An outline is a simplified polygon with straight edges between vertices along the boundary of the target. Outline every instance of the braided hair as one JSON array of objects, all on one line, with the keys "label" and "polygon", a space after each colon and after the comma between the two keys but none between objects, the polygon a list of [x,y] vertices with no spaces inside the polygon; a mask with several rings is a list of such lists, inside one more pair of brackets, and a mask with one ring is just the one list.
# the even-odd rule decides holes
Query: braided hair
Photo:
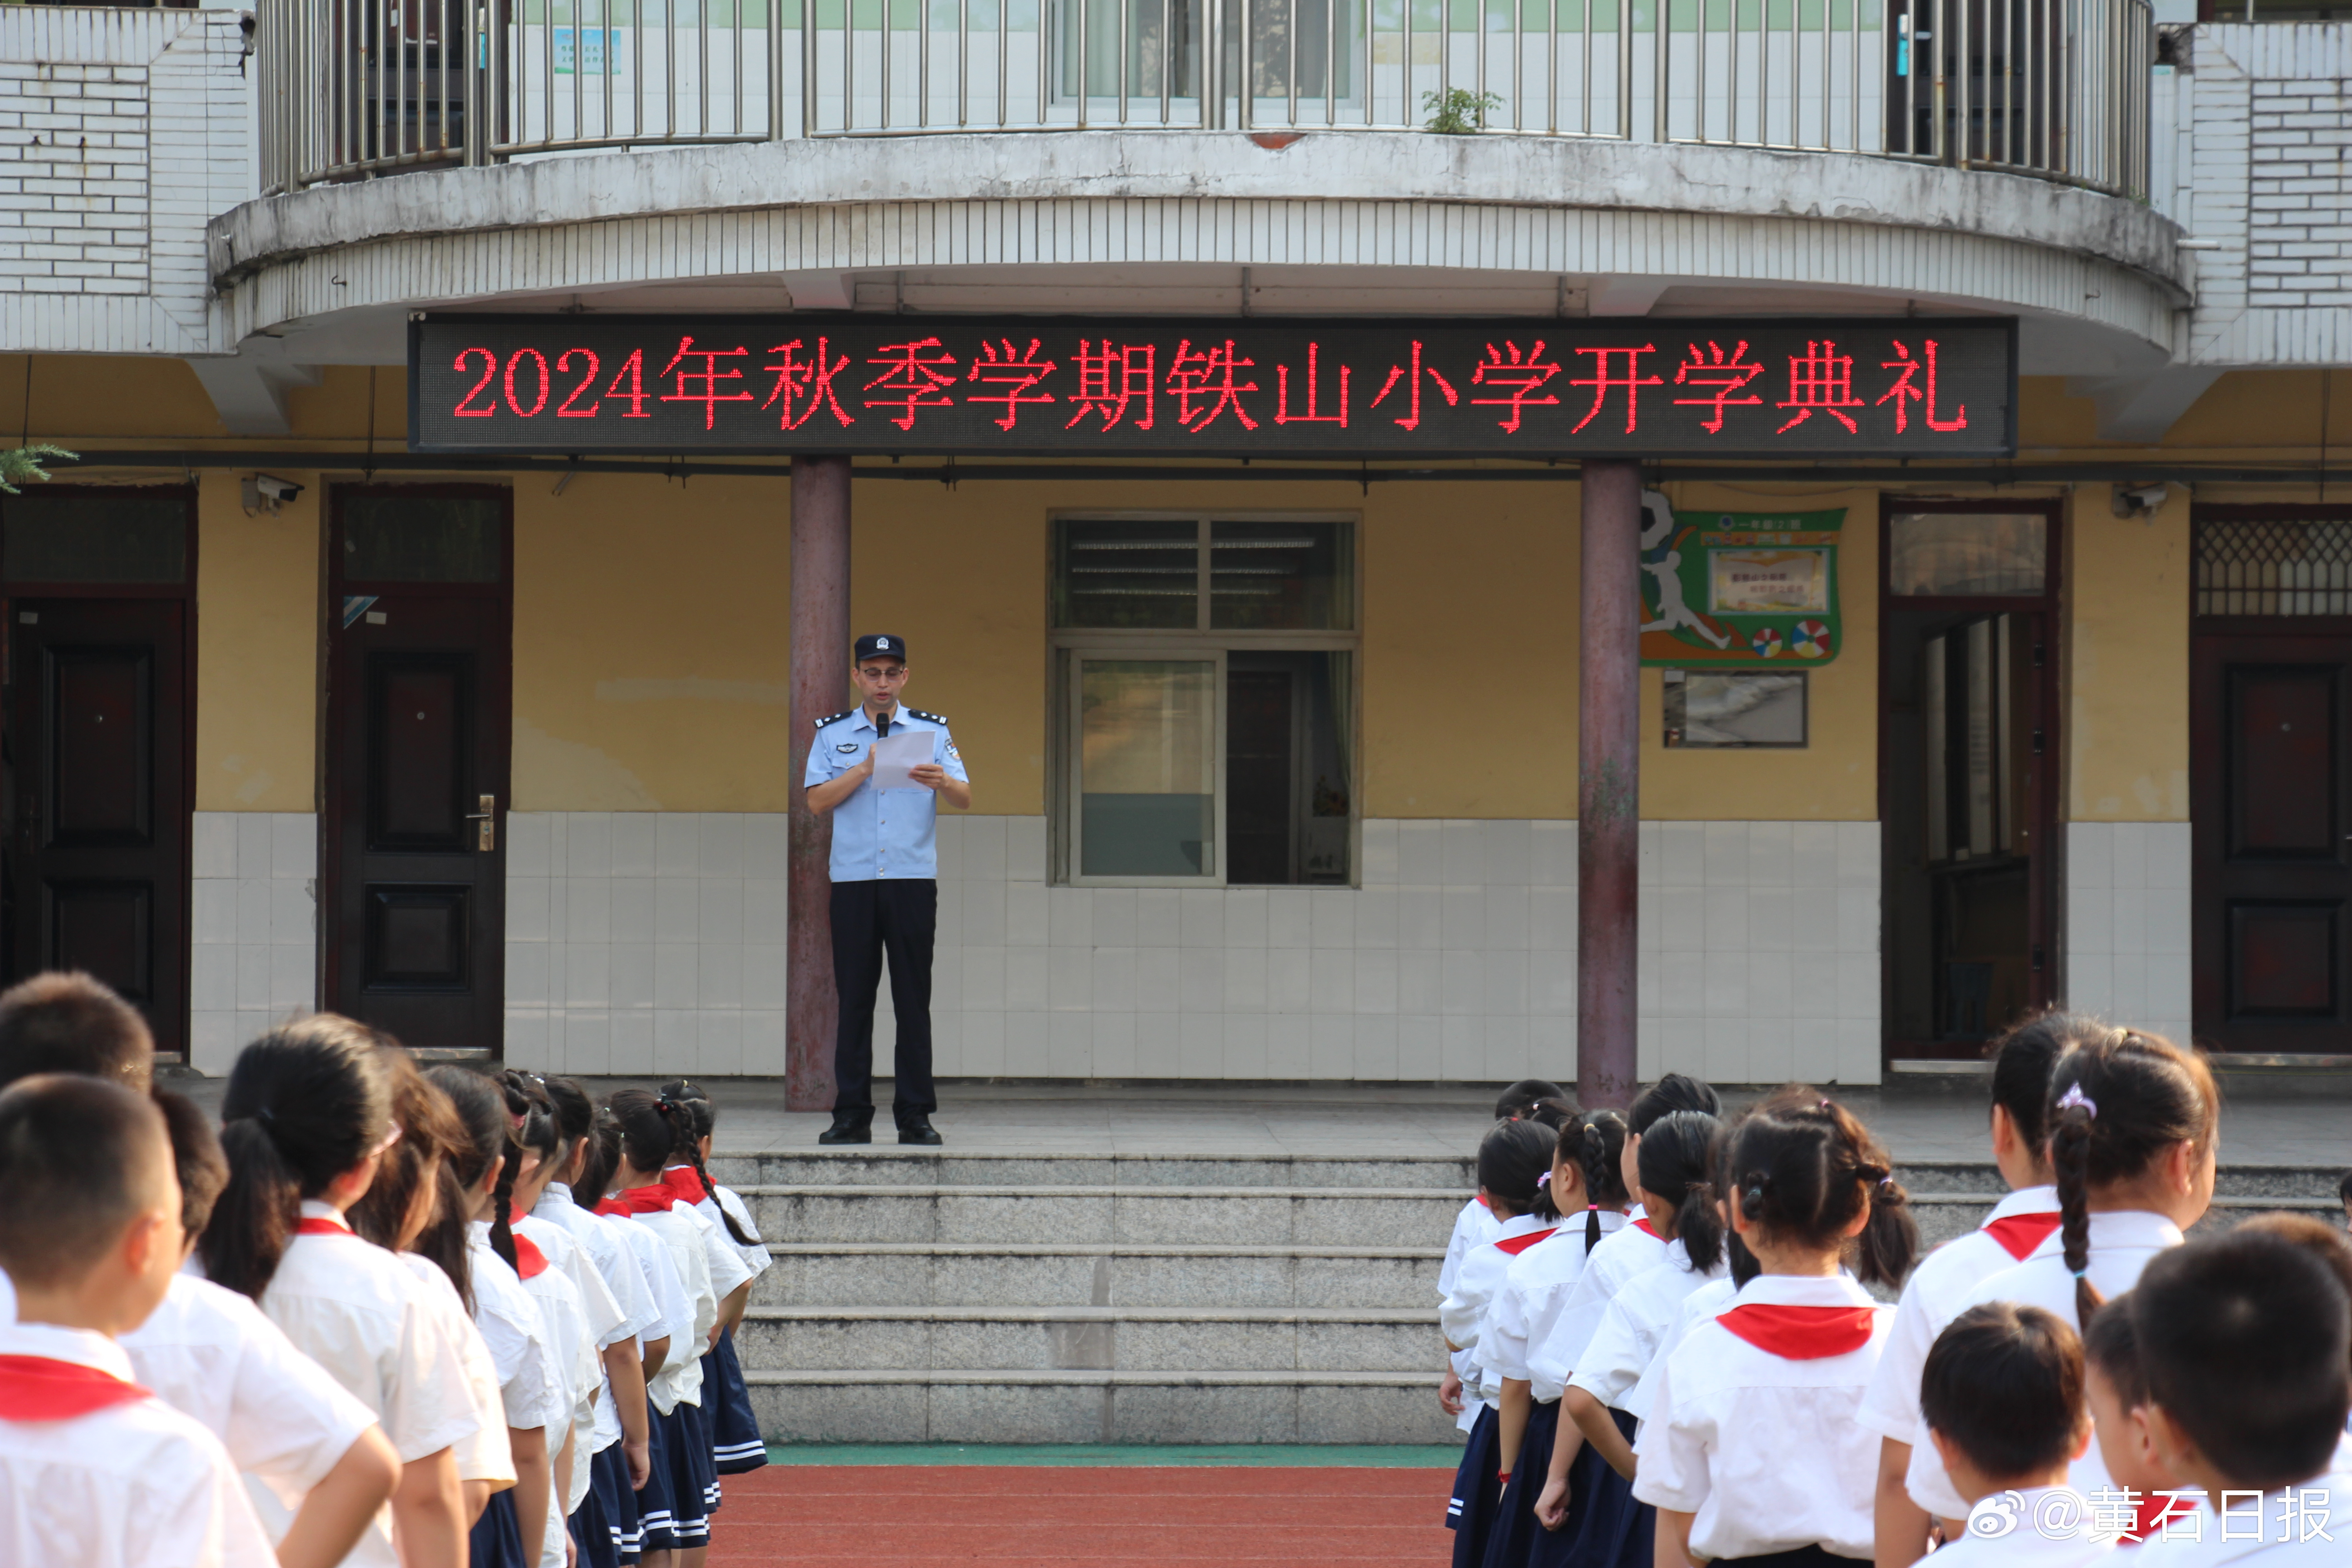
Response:
[{"label": "braided hair", "polygon": [[659,1099],[677,1107],[687,1121],[680,1139],[684,1151],[730,1237],[740,1246],[757,1245],[754,1238],[745,1233],[732,1214],[719,1200],[717,1184],[711,1180],[700,1145],[715,1128],[716,1110],[705,1090],[692,1081],[681,1079],[662,1085]]},{"label": "braided hair", "polygon": [[512,1194],[521,1147],[516,1137],[513,1116],[501,1086],[479,1073],[452,1064],[433,1068],[426,1076],[448,1096],[467,1134],[467,1142],[452,1163],[458,1188],[471,1194],[494,1161],[502,1161],[493,1185],[489,1237],[492,1250],[511,1268],[519,1264],[510,1227]]},{"label": "braided hair", "polygon": [[1855,1276],[1864,1283],[1899,1286],[1919,1250],[1917,1226],[1885,1149],[1848,1110],[1810,1089],[1791,1089],[1759,1105],[1740,1123],[1731,1142],[1727,1177],[1741,1215],[1771,1237],[1821,1248],[1836,1244],[1858,1215],[1868,1215],[1856,1243]]},{"label": "braided hair", "polygon": [[2219,1089],[2205,1059],[2154,1035],[2117,1028],[2060,1057],[2049,1082],[2049,1152],[2061,1207],[2061,1239],[2064,1263],[2074,1277],[2077,1321],[2085,1323],[2105,1300],[2087,1279],[2090,1247],[2088,1206],[2092,1188],[2125,1184],[2143,1174],[2174,1145],[2187,1142],[2200,1153],[2210,1147],[2218,1130]]},{"label": "braided hair", "polygon": [[2105,1038],[2115,1031],[2104,1022],[2088,1016],[2050,1008],[2017,1022],[1988,1048],[1993,1066],[1990,1085],[1991,1104],[2007,1113],[2021,1142],[2033,1152],[2037,1163],[2047,1163],[2049,1083],[2058,1058],[2083,1043]]},{"label": "braided hair", "polygon": [[1630,1200],[1622,1173],[1622,1156],[1628,1126],[1623,1117],[1612,1110],[1591,1111],[1580,1121],[1562,1126],[1559,1136],[1564,1149],[1573,1136],[1576,1152],[1582,1170],[1588,1205],[1586,1219],[1585,1242],[1588,1256],[1601,1239],[1601,1213],[1604,1208],[1622,1210]]}]

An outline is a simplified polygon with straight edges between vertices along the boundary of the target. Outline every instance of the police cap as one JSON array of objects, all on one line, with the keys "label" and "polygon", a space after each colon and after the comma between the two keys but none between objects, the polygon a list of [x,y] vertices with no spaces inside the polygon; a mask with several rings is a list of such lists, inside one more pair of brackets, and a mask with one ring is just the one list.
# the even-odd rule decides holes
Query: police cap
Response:
[{"label": "police cap", "polygon": [[869,658],[878,657],[894,658],[907,663],[907,645],[903,638],[892,634],[869,634],[856,638],[853,663],[862,663]]}]

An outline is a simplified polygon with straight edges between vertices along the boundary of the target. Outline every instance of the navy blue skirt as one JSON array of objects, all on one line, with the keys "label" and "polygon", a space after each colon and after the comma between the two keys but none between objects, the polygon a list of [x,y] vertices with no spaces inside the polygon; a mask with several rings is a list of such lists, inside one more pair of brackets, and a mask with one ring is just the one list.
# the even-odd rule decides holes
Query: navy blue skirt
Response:
[{"label": "navy blue skirt", "polygon": [[1743,1564],[1749,1568],[1851,1568],[1861,1560],[1844,1557],[1830,1552],[1823,1546],[1815,1544],[1753,1557],[1716,1560],[1727,1568],[1734,1564]]},{"label": "navy blue skirt", "polygon": [[514,1488],[493,1493],[469,1532],[468,1568],[537,1568],[524,1557],[514,1500]]},{"label": "navy blue skirt", "polygon": [[[1569,1513],[1559,1531],[1538,1531],[1528,1562],[1531,1568],[1653,1568],[1655,1510],[1633,1499],[1632,1482],[1618,1475],[1588,1442],[1580,1448],[1569,1471]],[[1612,1407],[1609,1413],[1630,1447],[1637,1424],[1633,1416]]]},{"label": "navy blue skirt", "polygon": [[594,1480],[593,1458],[590,1485],[566,1523],[580,1568],[621,1568],[617,1535],[610,1527]]},{"label": "navy blue skirt", "polygon": [[1561,1411],[1559,1402],[1535,1405],[1531,1409],[1510,1482],[1502,1490],[1484,1563],[1486,1568],[1528,1568],[1537,1538],[1547,1534],[1533,1510],[1546,1486]]},{"label": "navy blue skirt", "polygon": [[670,1452],[676,1426],[648,1402],[649,1475],[644,1487],[636,1490],[637,1532],[636,1545],[640,1554],[670,1550],[676,1544],[673,1461]]},{"label": "navy blue skirt", "polygon": [[638,1510],[639,1494],[632,1488],[623,1444],[617,1441],[591,1458],[589,1493],[572,1517],[575,1538],[582,1542],[583,1561],[596,1568],[623,1568],[640,1560]]},{"label": "navy blue skirt", "polygon": [[1500,1489],[1497,1484],[1499,1417],[1493,1406],[1482,1406],[1469,1434],[1448,1507],[1446,1523],[1454,1532],[1453,1568],[1483,1568],[1487,1542],[1499,1500]]},{"label": "navy blue skirt", "polygon": [[710,1423],[716,1474],[722,1475],[745,1473],[766,1466],[769,1461],[735,1347],[732,1327],[703,1358],[703,1408]]},{"label": "navy blue skirt", "polygon": [[[708,1429],[698,1406],[681,1401],[667,1417],[654,1410],[651,1419],[653,1476],[642,1494],[644,1530],[640,1546],[643,1552],[691,1549],[709,1543],[709,1517],[718,1498],[719,1484],[712,1462]],[[661,1489],[661,1510],[657,1520],[653,1500],[657,1485]]]}]

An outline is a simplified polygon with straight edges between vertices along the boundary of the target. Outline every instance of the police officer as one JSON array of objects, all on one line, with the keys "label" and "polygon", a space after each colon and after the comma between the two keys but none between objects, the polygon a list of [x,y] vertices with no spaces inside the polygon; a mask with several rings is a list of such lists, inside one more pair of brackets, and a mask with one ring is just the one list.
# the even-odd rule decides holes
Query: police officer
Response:
[{"label": "police officer", "polygon": [[[929,1004],[937,902],[935,823],[938,800],[965,811],[971,802],[967,774],[944,718],[898,705],[908,673],[903,637],[870,634],[856,640],[851,679],[863,701],[857,709],[819,720],[804,774],[805,802],[813,812],[833,815],[830,920],[838,1011],[834,1119],[821,1144],[871,1142],[873,1014],[886,952],[897,1024],[894,1111],[900,1144],[938,1146],[943,1142],[929,1120],[938,1107],[933,1081]],[[869,786],[876,741],[902,732],[930,736],[929,761],[912,769],[913,787],[880,792]]]}]

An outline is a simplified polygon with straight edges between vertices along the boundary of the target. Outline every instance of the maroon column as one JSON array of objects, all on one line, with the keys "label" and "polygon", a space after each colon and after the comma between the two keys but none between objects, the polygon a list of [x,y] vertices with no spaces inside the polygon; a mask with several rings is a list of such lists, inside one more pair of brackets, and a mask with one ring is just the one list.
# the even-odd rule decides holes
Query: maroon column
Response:
[{"label": "maroon column", "polygon": [[792,461],[790,595],[791,652],[787,1021],[786,1094],[788,1110],[830,1110],[835,1097],[834,1058],[837,1005],[833,976],[829,925],[830,820],[807,809],[802,780],[817,719],[843,710],[850,657],[850,460],[845,457],[797,457]]},{"label": "maroon column", "polygon": [[1633,462],[1585,462],[1581,479],[1579,932],[1578,1094],[1591,1109],[1629,1106],[1637,1088],[1636,1021],[1637,912],[1641,468]]}]

